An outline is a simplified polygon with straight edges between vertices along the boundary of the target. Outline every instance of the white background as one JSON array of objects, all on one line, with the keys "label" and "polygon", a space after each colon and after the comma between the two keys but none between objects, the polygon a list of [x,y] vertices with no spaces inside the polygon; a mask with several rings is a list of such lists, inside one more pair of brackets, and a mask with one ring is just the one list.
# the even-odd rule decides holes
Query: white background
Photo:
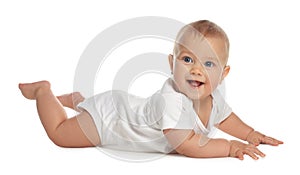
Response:
[{"label": "white background", "polygon": [[[1,100],[0,145],[0,174],[78,174],[128,173],[137,174],[192,174],[213,173],[236,174],[275,173],[298,172],[297,163],[300,155],[298,151],[299,141],[298,133],[300,86],[298,82],[300,71],[298,63],[300,31],[299,18],[300,13],[295,1],[217,1],[208,0],[204,1],[146,1],[81,1],[50,1],[46,3],[39,1],[0,1],[0,62],[1,89],[0,94]],[[247,157],[244,161],[229,158],[213,159],[195,159],[178,156],[167,156],[155,161],[139,163],[130,163],[114,159],[93,148],[81,149],[67,149],[57,147],[48,139],[38,118],[34,101],[29,101],[23,98],[17,87],[19,82],[29,82],[45,79],[51,81],[54,93],[59,94],[72,91],[74,74],[80,56],[87,45],[94,37],[109,26],[130,18],[149,15],[169,17],[187,23],[201,19],[208,19],[220,25],[228,34],[231,44],[229,63],[232,69],[226,81],[228,103],[241,118],[259,131],[283,140],[285,144],[278,147],[260,146],[261,150],[267,154],[266,158],[255,161]],[[159,83],[153,86],[160,87]],[[220,133],[220,136],[229,137]]]}]

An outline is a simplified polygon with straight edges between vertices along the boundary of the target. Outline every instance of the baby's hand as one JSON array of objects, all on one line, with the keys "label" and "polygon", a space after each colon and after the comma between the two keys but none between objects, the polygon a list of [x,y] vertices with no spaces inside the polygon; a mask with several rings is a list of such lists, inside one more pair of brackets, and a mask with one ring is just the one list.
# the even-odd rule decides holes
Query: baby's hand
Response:
[{"label": "baby's hand", "polygon": [[253,158],[255,160],[257,160],[259,157],[256,155],[260,155],[258,156],[263,157],[266,155],[263,153],[257,148],[252,144],[246,144],[239,141],[232,140],[231,142],[230,140],[230,146],[231,144],[229,156],[231,157],[235,157],[241,159],[239,160],[243,160],[244,158],[244,154],[246,154]]},{"label": "baby's hand", "polygon": [[279,140],[275,139],[271,137],[266,136],[262,134],[261,133],[256,131],[252,131],[252,133],[251,131],[247,137],[246,141],[253,145],[257,146],[262,143],[263,144],[268,144],[274,146],[278,146],[279,144],[283,144],[283,142]]}]

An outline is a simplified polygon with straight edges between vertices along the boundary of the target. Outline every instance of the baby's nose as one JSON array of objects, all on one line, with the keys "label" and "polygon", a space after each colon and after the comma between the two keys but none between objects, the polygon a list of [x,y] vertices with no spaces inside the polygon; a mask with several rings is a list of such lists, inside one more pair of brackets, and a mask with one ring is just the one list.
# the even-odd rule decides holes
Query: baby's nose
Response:
[{"label": "baby's nose", "polygon": [[190,73],[191,75],[195,75],[202,76],[203,74],[203,67],[200,65],[196,65],[191,68]]}]

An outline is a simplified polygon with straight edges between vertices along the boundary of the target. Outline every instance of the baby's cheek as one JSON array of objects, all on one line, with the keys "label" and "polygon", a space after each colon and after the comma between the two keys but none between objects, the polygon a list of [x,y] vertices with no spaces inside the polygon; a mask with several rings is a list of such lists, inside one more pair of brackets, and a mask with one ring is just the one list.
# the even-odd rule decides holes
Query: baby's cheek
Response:
[{"label": "baby's cheek", "polygon": [[219,75],[215,74],[209,74],[208,79],[209,79],[209,83],[211,87],[212,91],[216,88],[217,88],[217,87],[221,82],[221,77]]}]

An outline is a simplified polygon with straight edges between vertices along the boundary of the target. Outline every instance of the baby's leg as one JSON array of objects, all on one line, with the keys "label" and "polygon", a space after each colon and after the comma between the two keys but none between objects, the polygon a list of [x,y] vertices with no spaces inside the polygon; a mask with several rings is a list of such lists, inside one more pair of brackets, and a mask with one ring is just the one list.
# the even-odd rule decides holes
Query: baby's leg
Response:
[{"label": "baby's leg", "polygon": [[[95,125],[90,115],[86,112],[81,113],[75,117],[68,119],[63,107],[57,98],[53,94],[50,88],[50,83],[46,81],[40,81],[40,82],[24,84],[19,84],[19,87],[24,97],[31,99],[36,100],[37,108],[40,119],[49,137],[56,145],[64,147],[87,147],[94,146],[100,144],[100,139]],[[80,120],[80,123],[77,121]]]},{"label": "baby's leg", "polygon": [[77,106],[80,102],[84,101],[85,98],[78,92],[74,92],[72,93],[66,94],[59,96],[57,96],[58,100],[60,101],[63,106],[70,108],[76,111],[80,112],[80,111],[77,107]]}]

